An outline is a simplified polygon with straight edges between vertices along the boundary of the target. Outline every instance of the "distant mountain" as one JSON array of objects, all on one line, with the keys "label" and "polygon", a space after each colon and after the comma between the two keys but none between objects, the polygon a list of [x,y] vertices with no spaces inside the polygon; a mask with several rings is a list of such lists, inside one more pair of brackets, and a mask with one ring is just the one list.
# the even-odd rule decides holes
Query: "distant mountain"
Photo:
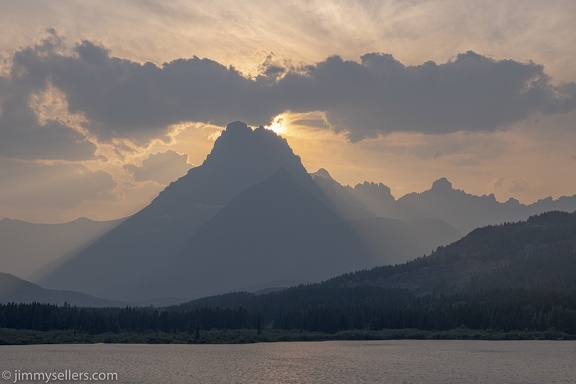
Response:
[{"label": "distant mountain", "polygon": [[39,270],[63,255],[89,243],[93,241],[121,223],[123,219],[118,220],[97,222],[85,218],[81,218],[70,222],[61,224],[42,224],[30,223],[18,220],[6,219],[0,220],[0,270],[22,277],[27,278]]},{"label": "distant mountain", "polygon": [[431,189],[420,193],[411,193],[404,196],[397,201],[398,209],[402,211],[405,217],[434,217],[443,219],[457,228],[463,233],[467,233],[476,228],[491,224],[497,224],[509,221],[525,220],[530,214],[526,207],[515,200],[510,200],[504,203],[498,202],[493,195],[485,196],[475,196],[453,188],[451,183],[444,177],[434,182]]},{"label": "distant mountain", "polygon": [[400,212],[396,206],[396,201],[389,187],[381,183],[364,182],[355,186],[352,190],[354,197],[358,200],[375,215],[379,217],[397,217],[407,216]]},{"label": "distant mountain", "polygon": [[379,215],[355,196],[354,191],[348,186],[343,186],[333,179],[326,169],[322,168],[311,175],[314,181],[322,193],[325,202],[343,219],[351,220],[378,217],[382,217],[385,215]]},{"label": "distant mountain", "polygon": [[127,304],[122,302],[102,299],[79,292],[50,290],[46,289],[10,274],[0,272],[0,303],[8,303],[12,302],[19,303],[30,303],[34,302],[63,305],[67,303],[73,306],[94,307],[113,307],[124,306]]},{"label": "distant mountain", "polygon": [[569,212],[576,210],[576,195],[569,197],[562,197],[556,200],[549,198],[544,199],[527,206],[512,198],[503,203],[497,201],[493,195],[476,196],[454,188],[446,178],[441,178],[433,183],[431,189],[418,193],[410,193],[396,200],[392,196],[388,187],[380,183],[378,184],[365,182],[347,190],[352,192],[355,202],[360,201],[375,215],[379,217],[389,217],[404,220],[430,218],[437,218],[445,221],[462,233],[466,234],[476,228],[488,225],[514,221],[526,220],[529,216],[554,210]]}]

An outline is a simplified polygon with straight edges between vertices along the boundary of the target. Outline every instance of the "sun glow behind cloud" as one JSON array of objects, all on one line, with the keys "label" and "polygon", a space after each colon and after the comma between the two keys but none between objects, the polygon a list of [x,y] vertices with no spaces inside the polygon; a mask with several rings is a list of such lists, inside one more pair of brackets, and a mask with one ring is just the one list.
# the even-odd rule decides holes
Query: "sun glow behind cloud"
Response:
[{"label": "sun glow behind cloud", "polygon": [[273,131],[278,134],[283,134],[287,132],[287,124],[285,116],[281,114],[275,117],[270,125],[265,126],[265,128]]}]

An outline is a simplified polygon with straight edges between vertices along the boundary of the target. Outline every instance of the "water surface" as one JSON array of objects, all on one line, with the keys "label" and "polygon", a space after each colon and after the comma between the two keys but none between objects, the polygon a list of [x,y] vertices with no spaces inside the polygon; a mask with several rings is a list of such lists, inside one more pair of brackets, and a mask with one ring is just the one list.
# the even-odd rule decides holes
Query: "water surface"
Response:
[{"label": "water surface", "polygon": [[241,345],[69,345],[1,346],[0,351],[0,371],[9,371],[14,379],[14,369],[23,372],[61,372],[67,369],[76,372],[110,372],[118,374],[118,383],[239,383],[323,383],[412,383],[416,384],[437,383],[484,383],[488,384],[501,383],[576,383],[576,342],[572,341],[331,341],[319,342],[266,343]]}]

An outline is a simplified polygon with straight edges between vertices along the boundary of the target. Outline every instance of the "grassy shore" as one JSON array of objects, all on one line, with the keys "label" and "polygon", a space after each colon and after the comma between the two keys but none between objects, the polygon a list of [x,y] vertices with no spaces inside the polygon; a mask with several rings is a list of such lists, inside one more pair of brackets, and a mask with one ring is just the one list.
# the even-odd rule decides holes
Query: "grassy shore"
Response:
[{"label": "grassy shore", "polygon": [[103,343],[140,344],[240,344],[266,342],[309,341],[348,340],[400,340],[404,339],[423,340],[576,340],[576,335],[566,334],[552,329],[544,332],[534,331],[514,331],[508,332],[488,330],[472,330],[459,328],[448,331],[428,331],[413,329],[394,329],[377,331],[363,330],[344,331],[331,334],[316,332],[307,332],[279,330],[264,330],[259,334],[254,330],[217,330],[203,331],[198,334],[182,333],[117,333],[95,334],[75,333],[71,331],[46,331],[20,330],[0,328],[0,345],[56,344],[80,344]]}]

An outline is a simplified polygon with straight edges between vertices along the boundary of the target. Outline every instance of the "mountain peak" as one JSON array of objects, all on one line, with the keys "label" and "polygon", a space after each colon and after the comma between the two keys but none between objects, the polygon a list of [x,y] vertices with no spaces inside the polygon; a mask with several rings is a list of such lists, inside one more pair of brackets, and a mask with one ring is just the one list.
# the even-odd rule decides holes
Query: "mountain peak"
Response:
[{"label": "mountain peak", "polygon": [[299,157],[295,155],[285,139],[270,130],[260,127],[253,129],[243,122],[235,121],[228,124],[216,140],[212,149],[202,164],[189,170],[187,175],[172,183],[147,207],[137,214],[138,220],[145,227],[150,225],[145,223],[158,223],[158,219],[173,221],[172,225],[187,226],[188,230],[192,230],[208,220],[213,214],[246,188],[259,183],[271,176],[282,166],[296,178],[305,182],[311,180]]},{"label": "mountain peak", "polygon": [[234,185],[239,188],[231,194],[227,194],[229,199],[242,190],[252,185],[259,183],[276,172],[278,168],[282,167],[299,179],[309,179],[309,175],[302,164],[300,158],[296,156],[286,140],[271,130],[260,127],[253,129],[244,123],[239,121],[230,123],[215,142],[212,150],[200,167],[205,174],[212,178],[216,177],[220,179],[217,183],[220,188],[230,188]]},{"label": "mountain peak", "polygon": [[435,181],[434,182],[432,186],[432,190],[436,190],[443,191],[451,190],[453,189],[452,184],[447,178],[443,177]]},{"label": "mountain peak", "polygon": [[[290,172],[297,174],[303,169],[299,157],[295,155],[285,139],[270,130],[260,127],[253,129],[241,121],[236,121],[229,124],[215,142],[212,150],[202,165],[207,168],[219,167],[234,168],[242,167],[257,168],[271,168],[270,176],[280,166],[284,166]],[[295,168],[301,168],[298,172]]]},{"label": "mountain peak", "polygon": [[327,170],[323,168],[320,168],[319,170],[314,173],[313,173],[310,175],[314,178],[318,177],[330,180],[334,180],[333,179]]},{"label": "mountain peak", "polygon": [[236,139],[246,138],[253,132],[252,128],[245,123],[241,121],[235,121],[230,123],[229,123],[223,131],[221,136],[225,136]]}]

